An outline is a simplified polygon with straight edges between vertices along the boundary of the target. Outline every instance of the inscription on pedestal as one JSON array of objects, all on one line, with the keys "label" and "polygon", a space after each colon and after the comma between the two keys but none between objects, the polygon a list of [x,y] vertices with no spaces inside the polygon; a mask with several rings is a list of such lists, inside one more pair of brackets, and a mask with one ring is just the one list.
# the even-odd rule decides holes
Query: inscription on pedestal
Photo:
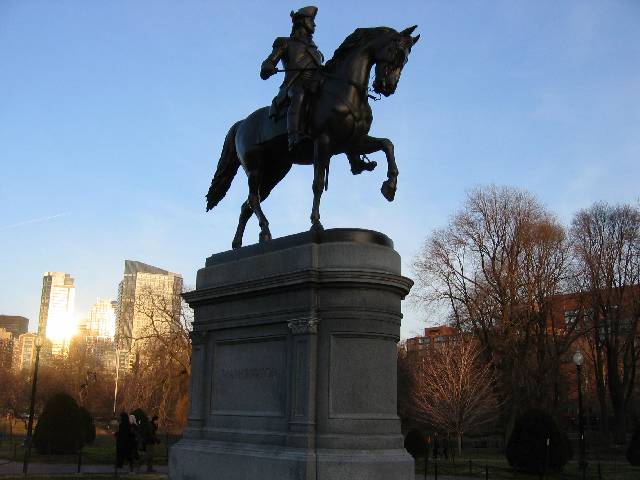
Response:
[{"label": "inscription on pedestal", "polygon": [[227,340],[216,342],[215,347],[213,370],[213,387],[211,403],[211,413],[217,415],[274,416],[280,417],[285,415],[285,386],[286,338],[281,336]]}]

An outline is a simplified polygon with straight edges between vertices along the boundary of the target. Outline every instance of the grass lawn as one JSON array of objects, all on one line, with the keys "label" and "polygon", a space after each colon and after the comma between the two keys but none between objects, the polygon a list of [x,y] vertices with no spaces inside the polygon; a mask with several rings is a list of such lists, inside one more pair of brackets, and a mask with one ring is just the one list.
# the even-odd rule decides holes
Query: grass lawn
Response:
[{"label": "grass lawn", "polygon": [[[82,450],[82,464],[98,464],[111,465],[115,463],[115,437],[111,434],[99,434],[92,445],[85,446]],[[7,440],[0,441],[0,459],[23,461],[25,450],[23,446],[23,439],[15,440],[11,441]],[[31,462],[36,463],[46,463],[75,464],[78,460],[78,455],[39,455],[35,449],[32,450]],[[162,437],[162,443],[155,446],[154,459],[154,465],[167,465],[167,448],[164,437]],[[144,452],[140,452],[142,457],[144,457]]]},{"label": "grass lawn", "polygon": [[[482,452],[463,455],[455,459],[455,461],[439,459],[437,467],[439,475],[456,475],[484,479],[488,468],[488,479],[493,480],[540,480],[540,475],[531,475],[514,471],[508,463],[503,453],[497,452]],[[587,457],[588,465],[585,479],[590,480],[640,480],[640,467],[631,466],[623,457],[610,456],[600,460],[600,477],[598,473],[598,461]],[[581,480],[582,477],[578,467],[577,458],[573,458],[565,467],[564,472],[557,474],[550,474],[546,477],[551,480]],[[426,476],[430,480],[434,478],[435,463],[430,457]],[[424,457],[416,459],[416,473],[424,474]]]}]

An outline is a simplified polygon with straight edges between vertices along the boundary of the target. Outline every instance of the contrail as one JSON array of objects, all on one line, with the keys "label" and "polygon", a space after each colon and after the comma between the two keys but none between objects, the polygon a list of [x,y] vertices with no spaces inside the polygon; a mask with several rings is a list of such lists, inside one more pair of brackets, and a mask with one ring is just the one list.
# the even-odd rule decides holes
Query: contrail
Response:
[{"label": "contrail", "polygon": [[10,229],[30,224],[44,222],[61,217],[68,216],[72,212],[64,212],[66,213],[61,213],[50,216],[42,217],[28,220],[13,224],[0,227],[0,230]]}]

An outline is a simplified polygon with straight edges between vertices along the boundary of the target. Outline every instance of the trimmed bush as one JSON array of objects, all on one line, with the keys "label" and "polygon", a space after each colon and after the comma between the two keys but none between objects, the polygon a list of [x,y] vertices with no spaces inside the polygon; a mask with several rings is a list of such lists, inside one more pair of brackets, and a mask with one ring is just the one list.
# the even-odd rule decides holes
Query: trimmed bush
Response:
[{"label": "trimmed bush", "polygon": [[640,424],[636,426],[627,450],[626,453],[626,457],[630,464],[634,466],[640,466]]},{"label": "trimmed bush", "polygon": [[[85,409],[86,415],[82,413],[80,408],[72,397],[64,393],[59,393],[52,396],[45,405],[34,432],[33,441],[36,450],[41,454],[71,454],[77,452],[86,442],[90,437],[88,424],[94,425],[90,415]],[[93,427],[93,438],[95,438],[95,427]]]},{"label": "trimmed bush", "polygon": [[405,438],[404,443],[404,447],[410,455],[416,458],[420,456],[425,456],[427,449],[427,444],[424,437],[421,432],[415,429],[411,429],[408,433]]},{"label": "trimmed bush", "polygon": [[[526,412],[516,420],[514,427],[506,447],[506,454],[509,464],[516,470],[529,473],[540,474],[547,472],[560,472],[572,455],[571,447],[567,435],[559,429],[551,415],[543,411],[534,409]],[[550,444],[547,448],[547,439]]]}]

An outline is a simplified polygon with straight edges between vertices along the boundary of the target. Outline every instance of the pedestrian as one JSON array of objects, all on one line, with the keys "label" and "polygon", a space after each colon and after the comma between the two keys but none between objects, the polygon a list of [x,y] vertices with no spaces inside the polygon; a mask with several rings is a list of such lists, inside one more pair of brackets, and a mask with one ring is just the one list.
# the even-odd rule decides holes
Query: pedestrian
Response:
[{"label": "pedestrian", "polygon": [[154,472],[153,465],[155,446],[160,443],[157,434],[158,426],[157,422],[158,420],[158,416],[154,415],[151,420],[148,426],[146,439],[145,440],[145,444],[147,467],[147,472],[150,473]]},{"label": "pedestrian", "polygon": [[[132,460],[132,465],[135,465],[136,472],[139,468],[139,450],[142,443],[141,434],[138,422],[136,416],[130,413],[129,417],[129,421],[131,432],[131,436],[130,453]],[[133,466],[132,469],[133,472]]]},{"label": "pedestrian", "polygon": [[135,446],[135,435],[132,429],[129,416],[126,412],[121,412],[119,426],[118,430],[115,434],[116,440],[116,467],[121,469],[126,461],[129,465],[132,473],[134,469],[134,458],[133,453]]}]

